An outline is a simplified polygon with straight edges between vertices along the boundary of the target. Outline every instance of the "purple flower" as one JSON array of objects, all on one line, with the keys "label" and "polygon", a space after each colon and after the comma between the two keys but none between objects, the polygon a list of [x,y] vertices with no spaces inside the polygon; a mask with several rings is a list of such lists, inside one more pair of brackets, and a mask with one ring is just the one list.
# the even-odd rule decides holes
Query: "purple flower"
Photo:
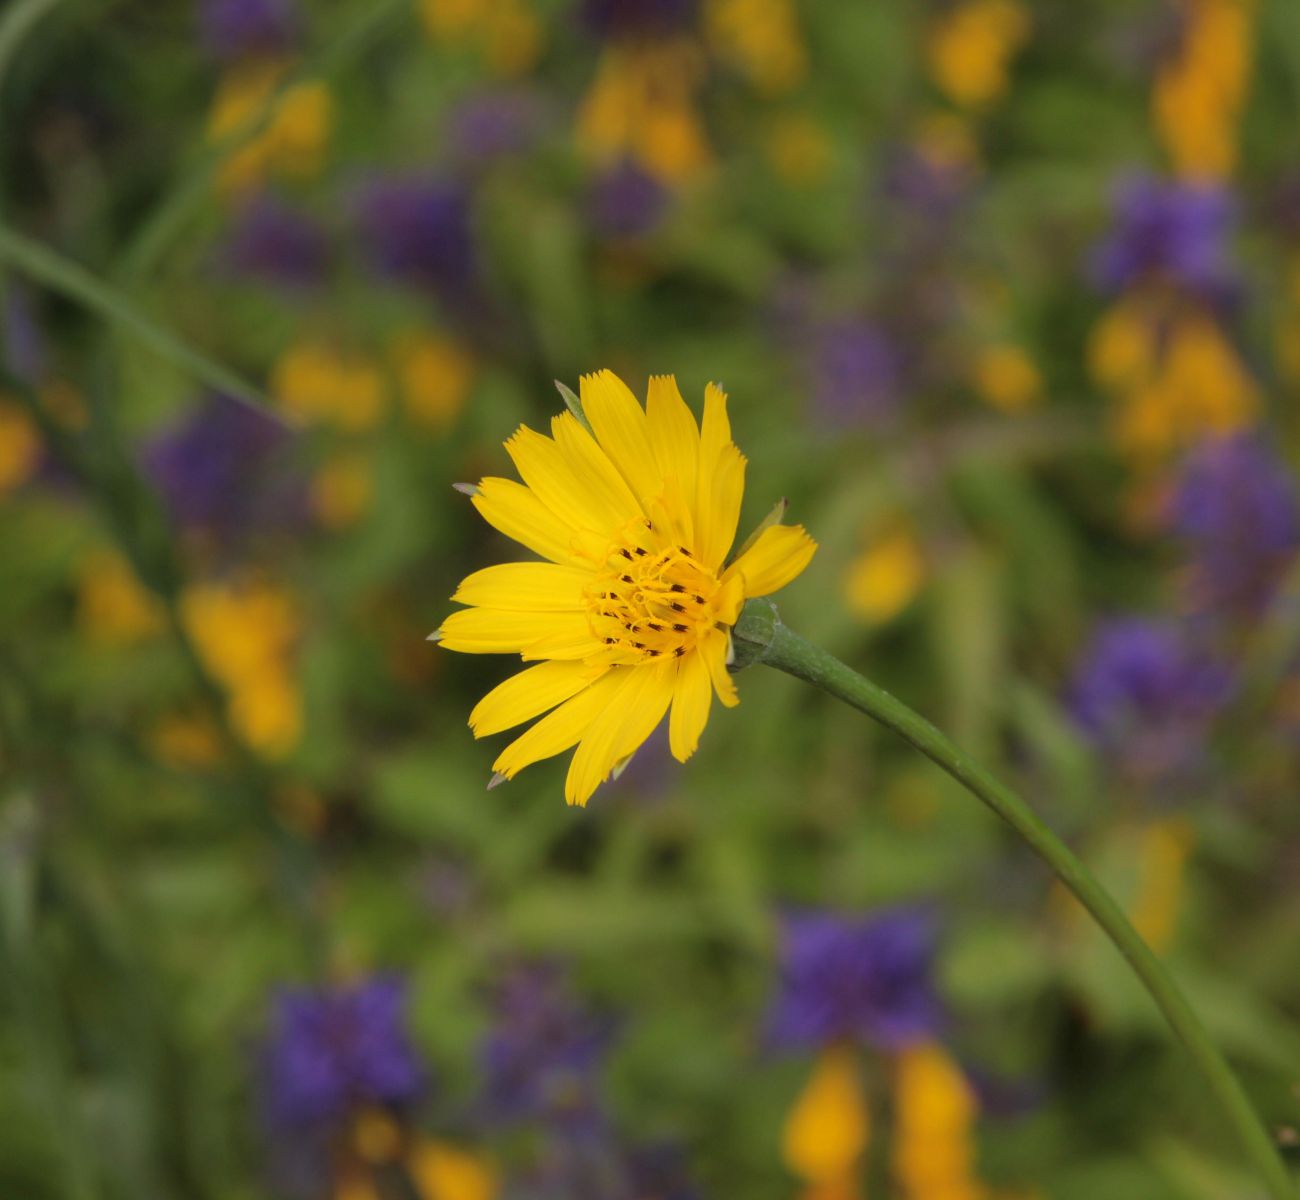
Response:
[{"label": "purple flower", "polygon": [[781,988],[768,1023],[772,1042],[783,1047],[818,1048],[841,1039],[863,1040],[881,1049],[895,1049],[933,1034],[940,1021],[940,1008],[930,979],[935,933],[930,916],[916,909],[898,909],[865,918],[825,912],[802,913],[785,919],[780,961]]},{"label": "purple flower", "polygon": [[285,518],[298,508],[293,482],[287,474],[269,469],[290,435],[270,418],[229,397],[214,392],[182,422],[154,439],[144,450],[144,466],[176,522],[183,527],[202,528],[223,537]]},{"label": "purple flower", "polygon": [[14,379],[33,386],[45,376],[47,369],[47,354],[45,341],[37,321],[31,295],[19,280],[10,280],[4,291],[2,317],[0,321],[0,353],[5,367]]},{"label": "purple flower", "polygon": [[870,320],[842,319],[825,324],[813,333],[813,395],[818,412],[830,426],[841,429],[856,426],[878,424],[896,409],[901,363],[889,338]]},{"label": "purple flower", "polygon": [[633,237],[647,233],[662,217],[668,205],[668,193],[658,181],[630,160],[625,160],[595,178],[590,189],[588,208],[591,224],[598,233],[616,237]]},{"label": "purple flower", "polygon": [[1232,197],[1223,187],[1207,184],[1162,181],[1148,176],[1133,176],[1122,181],[1116,190],[1113,205],[1113,225],[1108,235],[1093,249],[1092,272],[1097,283],[1104,291],[1115,294],[1139,282],[1160,281],[1172,284],[1211,304],[1229,303],[1239,289],[1239,278],[1229,256],[1229,240],[1235,226],[1235,208]]},{"label": "purple flower", "polygon": [[556,1123],[571,1131],[601,1123],[597,1071],[613,1032],[609,1021],[596,1018],[577,999],[563,974],[552,964],[533,963],[514,968],[503,978],[494,995],[494,1028],[481,1047],[485,1106],[489,1119],[502,1123],[541,1120]]},{"label": "purple flower", "polygon": [[479,165],[526,152],[535,144],[541,132],[544,116],[539,98],[535,93],[519,88],[494,88],[479,91],[463,98],[451,109],[447,121],[448,142],[452,154],[462,162]]},{"label": "purple flower", "polygon": [[1122,767],[1145,777],[1166,777],[1197,760],[1210,723],[1230,692],[1230,678],[1223,667],[1192,651],[1178,628],[1149,619],[1131,617],[1111,619],[1100,625],[1081,656],[1067,697],[1076,720],[1097,746]]},{"label": "purple flower", "polygon": [[473,284],[476,261],[473,244],[469,195],[458,183],[409,176],[387,178],[373,182],[362,191],[358,207],[359,229],[377,271],[392,279],[429,290],[445,299],[457,299]]},{"label": "purple flower", "polygon": [[300,27],[295,0],[202,0],[200,15],[201,39],[209,54],[220,60],[233,60],[247,57],[280,55],[295,48],[300,38]]},{"label": "purple flower", "polygon": [[378,977],[349,986],[288,990],[279,997],[265,1053],[265,1081],[268,1115],[275,1126],[282,1129],[319,1130],[343,1125],[363,1106],[403,1107],[412,1104],[421,1093],[425,1075],[407,1033],[404,1016],[405,985],[394,977]]},{"label": "purple flower", "polygon": [[604,39],[670,36],[688,28],[695,22],[699,8],[698,0],[582,0],[579,10],[579,20],[590,32]]},{"label": "purple flower", "polygon": [[1268,446],[1248,435],[1203,443],[1185,462],[1173,505],[1173,528],[1183,543],[1188,557],[1190,590],[1196,610],[1209,614],[1251,616],[1267,605],[1280,577],[1300,546],[1300,518],[1295,481],[1287,467]]},{"label": "purple flower", "polygon": [[223,249],[224,261],[231,273],[295,288],[310,287],[320,282],[328,261],[329,253],[325,231],[311,219],[273,196],[261,194],[245,204],[236,215],[230,235]]},{"label": "purple flower", "polygon": [[912,144],[890,147],[883,164],[879,193],[897,209],[897,218],[905,222],[932,228],[943,224],[953,217],[969,195],[972,174],[969,166],[957,160],[947,161]]}]

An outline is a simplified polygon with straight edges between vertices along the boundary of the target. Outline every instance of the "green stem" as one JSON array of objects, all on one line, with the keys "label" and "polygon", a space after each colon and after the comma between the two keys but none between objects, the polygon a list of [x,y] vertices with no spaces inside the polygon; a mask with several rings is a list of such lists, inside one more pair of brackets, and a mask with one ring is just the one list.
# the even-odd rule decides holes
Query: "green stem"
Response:
[{"label": "green stem", "polygon": [[973,794],[1020,834],[1089,912],[1125,958],[1199,1068],[1226,1119],[1274,1200],[1296,1200],[1296,1191],[1276,1147],[1231,1070],[1175,982],[1108,893],[1076,855],[1045,825],[1020,796],[998,781],[951,740],[909,707],[835,658],[783,626],[772,604],[762,601],[749,604],[734,629],[738,666],[759,661],[813,684],[892,729]]}]

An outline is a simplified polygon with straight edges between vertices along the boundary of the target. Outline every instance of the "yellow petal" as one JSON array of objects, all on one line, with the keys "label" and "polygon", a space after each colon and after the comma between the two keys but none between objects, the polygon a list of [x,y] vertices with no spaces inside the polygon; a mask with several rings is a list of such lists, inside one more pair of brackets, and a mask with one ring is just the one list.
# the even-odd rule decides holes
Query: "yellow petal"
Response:
[{"label": "yellow petal", "polygon": [[462,581],[451,600],[461,603],[493,609],[536,612],[549,611],[576,611],[584,608],[583,588],[593,579],[590,570],[547,562],[525,562],[495,565],[475,572]]},{"label": "yellow petal", "polygon": [[610,697],[605,708],[586,731],[570,765],[565,788],[566,800],[569,804],[584,805],[600,783],[605,780],[618,762],[633,753],[651,734],[662,718],[672,698],[676,664],[673,659],[661,663],[632,667],[623,672],[626,677],[618,691]]},{"label": "yellow petal", "polygon": [[609,668],[603,667],[590,667],[580,662],[548,661],[511,676],[482,698],[470,714],[469,723],[476,737],[488,736],[516,726],[536,717],[568,699],[599,678]]},{"label": "yellow petal", "polygon": [[[649,383],[647,401],[647,431],[658,472],[664,481],[676,480],[676,487],[667,489],[675,495],[669,497],[669,504],[686,502],[691,511],[694,507],[700,435],[694,416],[682,398],[673,376],[651,376]],[[688,537],[694,538],[688,528]]]},{"label": "yellow petal", "polygon": [[605,539],[628,519],[626,506],[616,510],[573,469],[568,458],[553,440],[525,426],[521,426],[504,445],[525,484],[564,524],[575,530],[600,532]]},{"label": "yellow petal", "polygon": [[706,389],[704,418],[702,424],[695,503],[695,550],[698,557],[713,570],[718,570],[734,540],[744,488],[745,458],[731,441],[725,394],[711,383]]},{"label": "yellow petal", "polygon": [[670,720],[670,746],[673,756],[680,762],[685,762],[697,749],[700,736],[707,722],[712,699],[712,688],[708,666],[699,652],[687,654],[679,660],[677,677],[675,683]]},{"label": "yellow petal", "polygon": [[625,522],[644,515],[641,504],[609,457],[590,434],[570,412],[564,412],[553,418],[551,426],[554,439],[576,478],[585,480],[596,501],[603,509],[616,514]]},{"label": "yellow petal", "polygon": [[613,696],[626,681],[627,673],[638,668],[611,670],[535,723],[501,753],[493,765],[494,770],[510,778],[529,765],[558,754],[578,743],[596,718],[606,710]]},{"label": "yellow petal", "polygon": [[440,630],[440,642],[446,649],[469,653],[505,653],[520,652],[542,639],[560,634],[577,636],[579,632],[592,642],[585,612],[522,612],[480,608],[471,608],[452,613],[444,622]]},{"label": "yellow petal", "polygon": [[529,489],[521,484],[504,478],[489,477],[481,480],[472,502],[483,518],[504,534],[545,558],[557,563],[579,564],[585,561],[578,551],[577,542],[572,531]]},{"label": "yellow petal", "polygon": [[409,1162],[410,1173],[419,1186],[419,1195],[428,1200],[492,1200],[498,1193],[498,1174],[487,1160],[444,1142],[420,1140],[412,1150]]},{"label": "yellow petal", "polygon": [[867,1147],[871,1128],[855,1052],[849,1046],[833,1046],[822,1053],[807,1084],[796,1100],[786,1120],[783,1132],[783,1158],[792,1171],[810,1183],[829,1183],[851,1178]]},{"label": "yellow petal", "polygon": [[715,628],[708,632],[702,640],[697,652],[701,655],[706,665],[711,681],[720,701],[727,707],[734,707],[740,703],[735,684],[726,665],[729,640],[728,635],[722,630]]},{"label": "yellow petal", "polygon": [[645,413],[627,386],[611,371],[603,370],[580,378],[580,392],[583,409],[602,448],[608,455],[639,499],[644,501],[659,493],[661,483],[649,442]]},{"label": "yellow petal", "polygon": [[723,576],[724,582],[738,574],[743,577],[745,597],[749,598],[765,596],[778,590],[790,582],[806,568],[818,546],[801,526],[776,525],[764,530],[754,544],[731,565]]}]

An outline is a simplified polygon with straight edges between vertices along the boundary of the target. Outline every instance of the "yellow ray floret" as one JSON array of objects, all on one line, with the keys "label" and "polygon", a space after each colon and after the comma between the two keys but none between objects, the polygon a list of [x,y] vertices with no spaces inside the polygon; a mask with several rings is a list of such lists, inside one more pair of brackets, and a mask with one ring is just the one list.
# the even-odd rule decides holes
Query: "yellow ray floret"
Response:
[{"label": "yellow ray floret", "polygon": [[613,372],[601,371],[581,379],[581,406],[589,428],[567,411],[552,420],[550,437],[523,426],[505,444],[522,481],[488,477],[468,489],[476,508],[491,525],[545,560],[486,567],[464,579],[452,599],[469,606],[450,615],[434,638],[448,649],[471,653],[515,653],[535,665],[501,683],[474,708],[469,720],[476,737],[497,733],[540,717],[495,760],[496,777],[508,779],[530,764],[577,747],[566,780],[566,801],[584,805],[598,786],[647,739],[668,712],[671,753],[683,763],[697,748],[715,695],[728,708],[739,702],[729,670],[730,631],[747,599],[773,593],[803,572],[817,547],[801,526],[770,525],[729,564],[743,495],[746,460],[732,441],[724,392],[709,384],[700,423],[685,403],[671,375],[651,378],[645,408]]}]

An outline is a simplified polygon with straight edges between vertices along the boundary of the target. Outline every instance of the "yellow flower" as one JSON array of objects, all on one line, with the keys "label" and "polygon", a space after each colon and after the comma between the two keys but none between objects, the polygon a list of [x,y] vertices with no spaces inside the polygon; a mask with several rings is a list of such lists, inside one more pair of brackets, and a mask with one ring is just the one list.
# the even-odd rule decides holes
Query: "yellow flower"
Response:
[{"label": "yellow flower", "polygon": [[783,1130],[782,1155],[789,1169],[811,1185],[805,1197],[851,1200],[859,1195],[855,1178],[870,1137],[870,1115],[866,1103],[856,1055],[849,1045],[835,1045],[822,1052],[809,1080],[788,1115]]},{"label": "yellow flower", "polygon": [[364,453],[343,453],[326,462],[314,475],[310,488],[310,500],[313,511],[325,527],[337,530],[353,525],[369,510],[373,493],[373,468],[369,458]]},{"label": "yellow flower", "polygon": [[304,421],[329,422],[346,431],[359,432],[373,428],[384,416],[386,397],[385,381],[379,367],[366,356],[339,349],[324,340],[309,339],[294,343],[281,354],[272,371],[271,392],[290,414]]},{"label": "yellow flower", "polygon": [[1187,0],[1184,31],[1179,51],[1158,73],[1152,93],[1152,110],[1155,127],[1178,174],[1195,179],[1221,179],[1230,174],[1237,156],[1236,127],[1249,83],[1253,34],[1253,0]]},{"label": "yellow flower", "polygon": [[433,333],[410,332],[397,337],[393,347],[397,375],[405,409],[413,420],[439,433],[445,433],[454,423],[464,405],[474,380],[476,365],[469,353],[452,339]]},{"label": "yellow flower", "polygon": [[143,585],[124,556],[114,550],[103,548],[93,550],[84,557],[78,567],[78,625],[89,640],[100,645],[127,645],[160,632],[165,624],[163,610],[155,595]]},{"label": "yellow flower", "polygon": [[592,434],[569,412],[553,418],[551,439],[524,426],[505,444],[524,482],[488,477],[470,490],[475,507],[490,524],[549,561],[491,566],[466,578],[452,598],[471,607],[452,614],[432,637],[454,651],[516,654],[538,664],[501,684],[474,708],[469,723],[478,737],[503,731],[552,710],[503,751],[493,766],[500,777],[512,778],[526,766],[577,746],[566,780],[566,801],[584,805],[599,784],[647,739],[671,705],[670,747],[683,763],[695,750],[715,693],[726,707],[739,701],[727,669],[731,629],[745,600],[783,588],[807,566],[817,546],[801,527],[771,525],[727,566],[741,505],[746,460],[732,441],[724,393],[713,384],[706,389],[703,423],[699,426],[670,375],[651,378],[645,410],[614,373],[603,371],[582,378],[581,400]]},{"label": "yellow flower", "polygon": [[986,403],[1004,413],[1013,414],[1021,413],[1032,407],[1042,398],[1042,378],[1036,366],[1022,348],[1008,344],[987,346],[979,355],[974,366],[974,381],[977,392]]},{"label": "yellow flower", "polygon": [[35,425],[26,412],[15,404],[0,400],[0,496],[23,484],[34,472],[39,464],[41,452],[41,441]]},{"label": "yellow flower", "polygon": [[714,51],[721,57],[733,62],[752,79],[758,89],[770,95],[785,93],[802,83],[808,72],[808,57],[798,26],[795,9],[791,0],[711,0],[705,11],[708,34]]},{"label": "yellow flower", "polygon": [[533,10],[520,0],[420,0],[421,18],[431,39],[442,45],[478,44],[491,70],[497,75],[511,77],[523,74],[534,65],[541,53],[544,29]]},{"label": "yellow flower", "polygon": [[1013,0],[968,0],[948,11],[931,29],[926,47],[929,69],[936,86],[958,105],[970,108],[982,107],[999,98],[1007,89],[1009,61],[1029,35],[1030,22],[1027,10]]},{"label": "yellow flower", "polygon": [[974,1122],[978,1112],[975,1097],[960,1068],[941,1046],[934,1044],[921,1044],[902,1051],[897,1064],[894,1143],[891,1156],[894,1175],[906,1200],[981,1200],[988,1194],[975,1173]]},{"label": "yellow flower", "polygon": [[445,1142],[421,1139],[411,1150],[409,1169],[422,1200],[493,1200],[498,1190],[497,1173],[485,1159]]},{"label": "yellow flower", "polygon": [[1194,847],[1194,834],[1189,824],[1182,818],[1167,818],[1153,822],[1143,831],[1140,840],[1140,877],[1130,916],[1134,927],[1158,953],[1167,947],[1175,930],[1184,891],[1186,864]]},{"label": "yellow flower", "polygon": [[921,548],[909,525],[900,525],[872,539],[866,548],[850,565],[844,580],[845,599],[851,612],[873,625],[889,622],[908,606],[921,588],[925,578],[925,562]]},{"label": "yellow flower", "polygon": [[596,163],[608,165],[625,156],[635,159],[645,170],[666,184],[679,184],[702,168],[711,156],[695,101],[704,66],[698,48],[684,38],[669,42],[611,46],[603,53],[594,80],[578,114],[576,136],[580,149]]},{"label": "yellow flower", "polygon": [[255,187],[273,172],[292,177],[309,177],[319,172],[333,125],[333,100],[327,88],[317,81],[294,84],[276,99],[275,93],[288,70],[288,63],[272,60],[263,60],[237,65],[220,81],[208,120],[208,140],[218,144],[250,127],[269,106],[264,126],[224,161],[219,176],[220,183],[227,191],[243,191]]}]

